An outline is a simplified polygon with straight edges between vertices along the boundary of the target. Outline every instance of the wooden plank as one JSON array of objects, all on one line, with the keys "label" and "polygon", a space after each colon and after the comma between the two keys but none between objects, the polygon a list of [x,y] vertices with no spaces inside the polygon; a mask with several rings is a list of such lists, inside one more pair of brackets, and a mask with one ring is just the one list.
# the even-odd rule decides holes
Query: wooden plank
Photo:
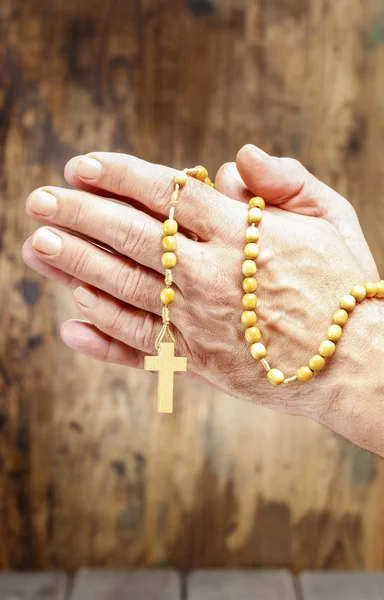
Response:
[{"label": "wooden plank", "polygon": [[304,600],[383,600],[384,596],[384,573],[352,572],[332,572],[328,573],[318,572],[308,573],[301,574],[299,581],[303,599]]},{"label": "wooden plank", "polygon": [[82,569],[76,576],[70,600],[181,600],[181,582],[180,575],[173,571],[167,570],[115,571]]},{"label": "wooden plank", "polygon": [[273,154],[294,156],[353,201],[379,264],[383,270],[384,161],[380,160],[384,130],[384,58],[382,1],[374,0],[231,0],[106,2],[102,0],[1,0],[0,39],[0,568],[78,568],[83,564],[115,566],[171,564],[187,569],[209,566],[287,565],[293,568],[384,568],[384,464],[309,421],[267,411],[186,381],[175,381],[177,401],[172,419],[160,419],[155,412],[156,385],[149,375],[91,361],[63,346],[58,332],[63,319],[77,316],[71,294],[22,267],[20,246],[36,227],[23,217],[25,200],[32,189],[43,184],[63,185],[62,168],[66,160],[75,154],[101,149],[136,153],[141,157],[182,167],[203,162],[213,174],[222,162],[232,160],[241,144],[251,141]]},{"label": "wooden plank", "polygon": [[0,572],[0,600],[64,600],[66,595],[68,579],[66,575],[62,573],[44,573],[40,572],[36,573]]},{"label": "wooden plank", "polygon": [[293,579],[287,571],[276,570],[203,570],[192,573],[187,580],[187,600],[295,600],[296,596]]}]

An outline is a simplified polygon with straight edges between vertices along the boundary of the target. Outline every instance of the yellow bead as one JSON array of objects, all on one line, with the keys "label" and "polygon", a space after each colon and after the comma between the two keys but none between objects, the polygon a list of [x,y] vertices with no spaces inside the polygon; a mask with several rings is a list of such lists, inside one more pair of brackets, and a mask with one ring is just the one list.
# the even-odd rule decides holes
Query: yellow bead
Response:
[{"label": "yellow bead", "polygon": [[242,303],[242,305],[245,310],[253,310],[256,308],[257,302],[257,298],[255,294],[251,293],[248,293],[243,296]]},{"label": "yellow bead", "polygon": [[266,350],[265,346],[261,343],[254,343],[251,347],[251,353],[254,358],[259,360],[265,357],[267,353]]},{"label": "yellow bead", "polygon": [[177,233],[178,229],[178,224],[176,220],[172,219],[167,219],[163,224],[163,231],[166,236],[170,235],[171,236]]},{"label": "yellow bead", "polygon": [[257,242],[259,239],[259,229],[256,227],[249,226],[246,230],[245,234],[245,238],[247,242]]},{"label": "yellow bead", "polygon": [[203,182],[208,178],[208,172],[206,168],[200,165],[196,167],[196,171],[195,178]]},{"label": "yellow bead", "polygon": [[248,277],[243,280],[243,288],[244,292],[248,293],[252,293],[256,291],[257,287],[257,282],[255,278],[253,277]]},{"label": "yellow bead", "polygon": [[376,295],[376,285],[372,282],[368,282],[364,284],[364,288],[366,289],[368,299]]},{"label": "yellow bead", "polygon": [[334,342],[333,342],[329,340],[326,340],[321,343],[319,347],[319,351],[318,351],[320,355],[326,358],[332,356],[335,351],[336,348]]},{"label": "yellow bead", "polygon": [[380,299],[383,298],[384,298],[384,281],[379,281],[381,282],[376,283],[376,297]]},{"label": "yellow bead", "polygon": [[173,289],[169,288],[163,288],[160,295],[161,301],[164,305],[167,305],[173,302],[175,297],[175,293]]},{"label": "yellow bead", "polygon": [[188,177],[186,173],[182,171],[175,173],[173,180],[174,179],[174,184],[180,184],[178,185],[183,186],[187,183],[187,179]]},{"label": "yellow bead", "polygon": [[270,383],[277,386],[278,385],[282,384],[284,380],[284,374],[278,369],[274,368],[267,372],[267,377]]},{"label": "yellow bead", "polygon": [[246,258],[250,259],[254,259],[258,257],[259,255],[259,246],[255,243],[249,243],[245,246],[244,250],[244,254]]},{"label": "yellow bead", "polygon": [[249,310],[242,312],[241,319],[242,323],[245,327],[249,328],[255,325],[257,318],[256,313],[253,311],[247,311]]},{"label": "yellow bead", "polygon": [[321,370],[324,366],[325,365],[325,361],[324,357],[319,354],[315,355],[310,359],[308,363],[309,367],[312,371],[317,371]]},{"label": "yellow bead", "polygon": [[355,308],[356,304],[356,299],[351,295],[349,294],[345,294],[340,300],[340,307],[348,312],[352,311]]},{"label": "yellow bead", "polygon": [[347,323],[349,316],[347,312],[343,309],[339,309],[334,313],[333,318],[333,322],[338,325],[343,326]]},{"label": "yellow bead", "polygon": [[162,249],[166,252],[172,251],[176,250],[177,244],[176,238],[172,236],[167,236],[162,239]]},{"label": "yellow bead", "polygon": [[248,343],[253,344],[258,343],[261,338],[261,333],[257,327],[254,326],[247,329],[246,329],[245,333],[245,337]]},{"label": "yellow bead", "polygon": [[242,268],[242,272],[245,277],[251,277],[255,274],[257,270],[256,263],[252,260],[245,260],[243,263]]},{"label": "yellow bead", "polygon": [[161,262],[162,266],[166,269],[170,269],[174,267],[177,263],[177,259],[176,255],[172,252],[166,252],[162,255]]},{"label": "yellow bead", "polygon": [[262,211],[258,208],[257,207],[249,209],[248,214],[248,219],[250,223],[260,223],[262,219]]},{"label": "yellow bead", "polygon": [[260,210],[264,210],[265,208],[265,201],[260,197],[254,197],[250,199],[249,203],[249,207],[252,208],[259,208]]},{"label": "yellow bead", "polygon": [[356,300],[356,301],[360,302],[366,298],[367,292],[364,286],[360,285],[355,285],[357,286],[354,286],[350,292],[350,293]]},{"label": "yellow bead", "polygon": [[298,381],[302,382],[306,382],[311,380],[313,377],[313,372],[308,366],[304,366],[304,367],[299,368],[296,374]]},{"label": "yellow bead", "polygon": [[327,331],[327,335],[328,339],[334,342],[338,341],[341,337],[343,332],[341,327],[336,324],[334,324],[329,327]]}]

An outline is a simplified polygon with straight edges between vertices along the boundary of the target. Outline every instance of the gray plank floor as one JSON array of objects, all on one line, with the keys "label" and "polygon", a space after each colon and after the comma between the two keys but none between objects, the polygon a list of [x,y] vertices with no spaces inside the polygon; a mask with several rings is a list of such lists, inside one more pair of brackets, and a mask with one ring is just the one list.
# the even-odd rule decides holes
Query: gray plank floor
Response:
[{"label": "gray plank floor", "polygon": [[186,576],[171,570],[146,570],[114,571],[91,569],[83,569],[73,576],[58,572],[42,573],[0,573],[0,600],[326,600],[384,600],[384,573],[334,572],[306,572],[296,579],[287,571],[279,570],[202,570],[193,572]]}]

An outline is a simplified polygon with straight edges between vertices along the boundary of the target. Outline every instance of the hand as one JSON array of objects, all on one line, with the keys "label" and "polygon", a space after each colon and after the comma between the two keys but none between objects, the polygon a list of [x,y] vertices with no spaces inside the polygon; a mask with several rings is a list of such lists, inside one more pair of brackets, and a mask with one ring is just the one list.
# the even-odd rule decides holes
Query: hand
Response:
[{"label": "hand", "polygon": [[[232,163],[221,168],[216,179],[217,190],[191,179],[183,190],[175,213],[183,233],[178,235],[178,263],[174,271],[176,298],[171,310],[177,344],[177,353],[188,357],[190,373],[229,393],[284,411],[300,414],[311,414],[329,399],[328,391],[341,361],[346,357],[354,335],[352,323],[345,328],[345,339],[339,341],[337,354],[311,384],[273,387],[266,381],[264,369],[251,357],[241,324],[242,272],[244,233],[247,222],[246,200],[252,195],[262,195],[268,203],[260,229],[260,255],[258,261],[258,321],[271,365],[281,368],[286,376],[292,375],[316,353],[341,296],[357,283],[378,279],[377,270],[353,209],[346,200],[317,180],[294,160],[270,157],[251,146],[245,146],[237,156],[237,168],[244,182],[240,181]],[[69,321],[63,325],[62,335],[67,344],[93,357],[142,368],[144,354],[154,353],[154,341],[161,325],[159,293],[163,286],[163,270],[160,263],[161,222],[168,213],[174,170],[145,162],[130,156],[107,153],[94,153],[90,156],[73,158],[66,167],[65,175],[68,182],[84,191],[47,187],[31,194],[26,205],[29,216],[50,226],[39,230],[24,245],[24,257],[27,264],[39,272],[74,288],[76,305],[89,322]],[[64,227],[109,245],[127,258],[111,254],[59,228]],[[117,203],[107,197],[124,201]]]}]

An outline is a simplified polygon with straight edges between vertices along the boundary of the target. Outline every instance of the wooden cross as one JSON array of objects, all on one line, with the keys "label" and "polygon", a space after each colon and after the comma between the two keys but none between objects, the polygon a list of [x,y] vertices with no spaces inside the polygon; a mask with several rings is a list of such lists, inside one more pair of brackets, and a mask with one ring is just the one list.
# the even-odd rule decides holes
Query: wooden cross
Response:
[{"label": "wooden cross", "polygon": [[158,372],[158,413],[173,413],[173,394],[174,372],[181,372],[187,370],[187,358],[174,356],[174,343],[161,343],[158,356],[146,356],[144,360],[144,369],[147,371]]}]

